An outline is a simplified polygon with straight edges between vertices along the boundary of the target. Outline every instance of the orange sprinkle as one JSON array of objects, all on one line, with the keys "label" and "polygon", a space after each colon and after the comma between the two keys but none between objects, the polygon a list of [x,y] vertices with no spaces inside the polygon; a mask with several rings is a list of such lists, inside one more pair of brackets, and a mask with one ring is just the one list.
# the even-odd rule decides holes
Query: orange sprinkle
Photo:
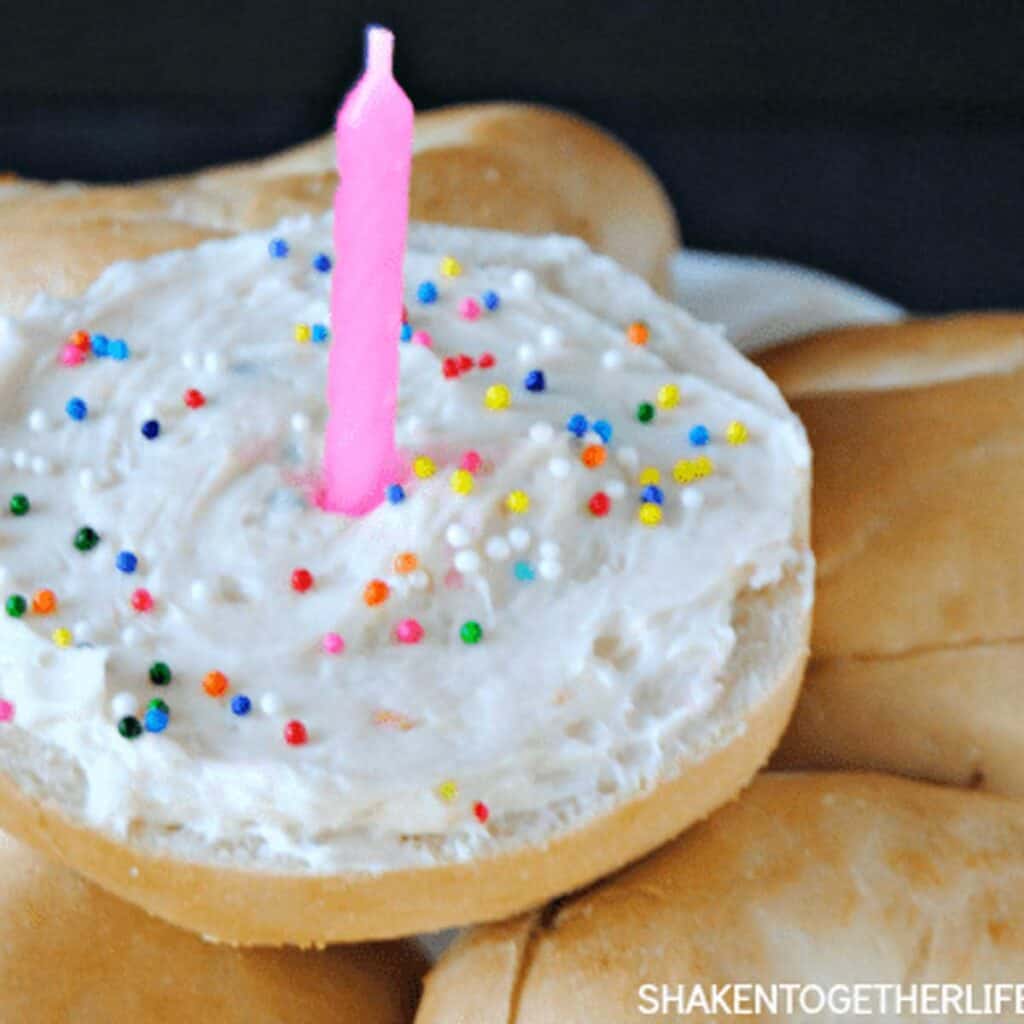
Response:
[{"label": "orange sprinkle", "polygon": [[32,611],[37,614],[46,615],[53,613],[56,609],[57,605],[57,600],[55,595],[50,589],[44,589],[39,591],[34,595],[32,603]]},{"label": "orange sprinkle", "polygon": [[387,709],[380,709],[375,712],[373,716],[373,721],[375,725],[382,727],[394,728],[400,731],[405,732],[412,730],[416,724],[413,720],[403,713]]},{"label": "orange sprinkle", "polygon": [[628,340],[635,345],[641,346],[646,344],[649,338],[649,327],[644,321],[634,321],[628,325],[626,332]]},{"label": "orange sprinkle", "polygon": [[203,680],[203,689],[210,697],[218,697],[223,695],[228,688],[229,684],[228,677],[219,671],[215,670],[206,674]]},{"label": "orange sprinkle", "polygon": [[597,468],[603,465],[606,459],[606,451],[603,445],[594,444],[584,448],[581,454],[581,460],[585,466],[592,469]]},{"label": "orange sprinkle", "polygon": [[383,580],[375,579],[369,582],[365,587],[363,596],[365,603],[369,606],[373,606],[381,604],[389,598],[390,590],[387,584]]},{"label": "orange sprinkle", "polygon": [[76,330],[68,336],[67,343],[83,351],[90,349],[91,342],[89,333],[83,330]]},{"label": "orange sprinkle", "polygon": [[393,563],[394,570],[400,574],[407,574],[415,571],[418,567],[418,558],[413,552],[404,552],[395,556]]}]

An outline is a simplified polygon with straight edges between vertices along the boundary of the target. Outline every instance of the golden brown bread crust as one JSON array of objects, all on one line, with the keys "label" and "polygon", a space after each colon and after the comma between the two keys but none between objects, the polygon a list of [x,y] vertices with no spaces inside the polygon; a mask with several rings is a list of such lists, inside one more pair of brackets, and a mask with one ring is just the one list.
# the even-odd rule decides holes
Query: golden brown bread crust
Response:
[{"label": "golden brown bread crust", "polygon": [[1024,966],[1024,815],[1016,802],[875,775],[768,775],[762,775],[738,800],[651,857],[578,896],[514,922],[475,930],[461,939],[430,974],[415,1024],[618,1024],[655,1019],[639,1011],[640,984],[808,983],[1019,982]]},{"label": "golden brown bread crust", "polygon": [[240,950],[208,944],[193,934],[178,930],[113,897],[52,862],[0,834],[0,901],[0,1020],[38,1024],[182,1024],[193,1021],[215,1021],[222,1024],[402,1024],[411,1020],[425,962],[411,943],[335,948],[319,952],[288,950]]},{"label": "golden brown bread crust", "polygon": [[[811,665],[798,709],[774,762],[777,766],[870,768],[1024,795],[1024,571],[1024,358],[1024,316],[970,315],[898,326],[844,330],[813,336],[763,358],[762,363],[790,393],[808,393],[792,403],[806,425],[815,455],[812,532],[819,566]],[[873,390],[829,390],[834,383],[852,380]],[[885,389],[885,380],[912,382],[912,388]]]},{"label": "golden brown bread crust", "polygon": [[[419,114],[411,198],[414,219],[537,233],[574,234],[665,289],[668,256],[679,244],[675,216],[661,185],[642,161],[605,132],[583,120],[558,111],[521,104],[477,104]],[[335,185],[333,137],[325,137],[263,160],[211,169],[194,175],[119,186],[44,185],[30,182],[0,183],[0,313],[19,313],[39,290],[62,298],[80,294],[111,261],[140,258],[238,231],[270,227],[284,217],[329,210]]]},{"label": "golden brown bread crust", "polygon": [[657,846],[736,795],[768,757],[793,710],[803,673],[810,610],[802,623],[790,625],[803,640],[785,651],[790,661],[780,667],[780,680],[747,718],[740,733],[676,776],[572,831],[561,832],[543,846],[524,845],[490,858],[380,874],[312,876],[235,869],[161,856],[119,843],[28,798],[8,775],[0,775],[0,827],[61,860],[113,892],[166,919],[220,941],[252,945],[321,945],[328,942],[399,937],[475,921],[495,920],[528,909],[619,868]]}]

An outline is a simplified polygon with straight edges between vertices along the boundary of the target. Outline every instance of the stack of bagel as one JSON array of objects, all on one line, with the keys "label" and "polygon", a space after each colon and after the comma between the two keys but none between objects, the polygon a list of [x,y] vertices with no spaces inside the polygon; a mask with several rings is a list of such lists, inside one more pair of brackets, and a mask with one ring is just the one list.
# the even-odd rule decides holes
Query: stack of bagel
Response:
[{"label": "stack of bagel", "polygon": [[[807,671],[794,713],[768,767],[739,796],[727,764],[701,783],[725,806],[631,868],[544,906],[540,890],[527,914],[466,929],[429,973],[417,1008],[425,959],[410,941],[306,951],[216,945],[146,914],[11,839],[0,840],[5,885],[0,1020],[100,1022],[178,1020],[454,1024],[610,1024],[659,1018],[641,995],[649,984],[1014,982],[1024,979],[1024,773],[1019,756],[1024,728],[1024,547],[1018,527],[1024,496],[1024,317],[992,314],[837,330],[787,342],[757,360],[804,422],[814,454],[812,538],[817,561],[816,604]],[[589,124],[553,111],[515,105],[482,105],[421,115],[418,121],[411,212],[419,220],[580,237],[665,291],[668,255],[679,246],[675,216],[657,180],[633,154]],[[131,186],[44,185],[13,178],[0,182],[0,314],[18,315],[40,291],[63,298],[78,295],[112,262],[190,246],[329,207],[335,183],[333,144],[326,138],[262,161]],[[75,864],[70,842],[19,810],[6,777],[0,786],[2,820],[51,857]],[[651,835],[670,836],[690,824],[684,805],[667,801],[645,826]],[[550,857],[580,855],[571,844]]]}]

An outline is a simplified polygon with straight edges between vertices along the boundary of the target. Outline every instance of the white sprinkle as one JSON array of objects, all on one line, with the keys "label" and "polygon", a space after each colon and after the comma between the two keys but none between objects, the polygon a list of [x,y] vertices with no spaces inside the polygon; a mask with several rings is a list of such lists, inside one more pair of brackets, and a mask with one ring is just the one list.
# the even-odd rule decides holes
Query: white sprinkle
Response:
[{"label": "white sprinkle", "polygon": [[549,443],[552,439],[554,435],[554,428],[550,423],[544,422],[537,422],[532,425],[529,432],[530,439],[536,443],[543,444]]},{"label": "white sprinkle", "polygon": [[470,534],[467,528],[461,523],[452,523],[447,528],[445,532],[445,537],[449,545],[455,548],[465,547],[470,541]]},{"label": "white sprinkle", "polygon": [[92,624],[83,620],[75,623],[72,628],[72,633],[78,643],[88,643],[93,639],[94,633]]},{"label": "white sprinkle", "polygon": [[552,541],[542,541],[539,546],[539,555],[542,560],[556,561],[560,558],[561,552],[561,547],[559,543]]},{"label": "white sprinkle", "polygon": [[214,374],[220,373],[223,367],[223,362],[219,353],[213,352],[207,352],[203,358],[203,368],[207,373]]},{"label": "white sprinkle", "polygon": [[403,425],[408,436],[412,439],[419,437],[423,431],[423,423],[420,417],[415,415],[410,415],[404,419]]},{"label": "white sprinkle", "polygon": [[504,537],[498,536],[493,536],[487,539],[485,546],[485,552],[490,559],[494,561],[504,561],[511,555],[511,547],[508,541]]},{"label": "white sprinkle", "polygon": [[40,456],[36,456],[31,461],[31,469],[34,474],[38,476],[48,475],[52,470],[52,463],[47,458]]},{"label": "white sprinkle", "polygon": [[460,572],[466,574],[479,572],[481,561],[479,554],[475,550],[468,548],[463,548],[457,552],[454,558],[454,566]]},{"label": "white sprinkle", "polygon": [[43,410],[39,409],[35,409],[29,415],[27,419],[28,426],[30,430],[36,433],[41,433],[47,430],[49,423],[48,418]]},{"label": "white sprinkle", "polygon": [[117,694],[111,699],[111,709],[114,717],[119,719],[128,716],[134,716],[138,709],[138,702],[135,696],[131,693],[125,691]]},{"label": "white sprinkle", "polygon": [[704,494],[700,489],[690,486],[683,488],[681,495],[681,502],[684,507],[690,509],[698,509],[704,504]]},{"label": "white sprinkle", "polygon": [[27,452],[22,449],[18,449],[13,452],[12,459],[13,464],[16,469],[23,470],[28,466],[29,460],[29,456]]},{"label": "white sprinkle", "polygon": [[511,280],[512,288],[517,292],[524,295],[528,295],[533,293],[536,287],[536,280],[534,276],[530,271],[524,270],[518,270],[513,273]]},{"label": "white sprinkle", "polygon": [[78,481],[81,489],[87,491],[94,491],[96,484],[96,479],[95,472],[90,468],[82,468],[78,475]]},{"label": "white sprinkle", "polygon": [[622,479],[614,478],[607,481],[603,487],[608,496],[614,500],[621,500],[627,494],[627,485]]},{"label": "white sprinkle", "polygon": [[206,604],[210,598],[209,589],[205,581],[199,580],[194,580],[190,585],[190,598],[193,603],[201,606]]},{"label": "white sprinkle", "polygon": [[509,543],[514,550],[519,551],[523,551],[529,547],[532,538],[529,530],[524,527],[518,526],[510,529],[507,535]]},{"label": "white sprinkle", "polygon": [[567,459],[560,457],[556,457],[549,460],[548,467],[550,474],[558,479],[562,479],[567,478],[571,470],[571,464]]},{"label": "white sprinkle", "polygon": [[636,466],[638,462],[638,454],[635,448],[628,446],[618,448],[617,456],[619,463],[626,468],[632,468]]},{"label": "white sprinkle", "polygon": [[397,596],[402,596],[406,594],[410,588],[410,584],[407,575],[397,574],[393,574],[386,577],[385,581],[391,590]]},{"label": "white sprinkle", "polygon": [[156,402],[151,399],[145,399],[138,404],[137,409],[137,417],[141,420],[147,420],[156,418],[158,413],[158,408]]},{"label": "white sprinkle", "polygon": [[536,351],[533,346],[527,343],[522,343],[517,350],[517,356],[520,362],[527,364],[533,363],[536,358]]},{"label": "white sprinkle", "polygon": [[193,351],[187,350],[182,353],[181,360],[182,366],[187,370],[192,371],[196,370],[199,364],[199,360],[197,354]]},{"label": "white sprinkle", "polygon": [[621,352],[617,350],[608,350],[602,354],[601,362],[604,369],[612,371],[619,369],[622,365],[623,361],[623,356]]},{"label": "white sprinkle", "polygon": [[424,590],[429,586],[430,578],[427,572],[422,569],[417,569],[408,575],[408,580],[411,587],[416,590]]},{"label": "white sprinkle", "polygon": [[301,412],[297,412],[291,415],[290,421],[291,429],[297,433],[304,433],[308,432],[311,426],[311,422],[310,417],[305,413]]},{"label": "white sprinkle", "polygon": [[270,692],[261,696],[258,703],[261,711],[268,716],[278,714],[282,709],[282,702],[280,698],[276,693]]},{"label": "white sprinkle", "polygon": [[556,560],[542,560],[538,566],[538,571],[542,578],[549,580],[557,580],[562,574],[562,567],[560,562]]},{"label": "white sprinkle", "polygon": [[135,627],[129,626],[121,630],[120,640],[121,644],[126,647],[133,647],[138,643],[139,635],[138,631]]},{"label": "white sprinkle", "polygon": [[5,565],[0,564],[0,584],[6,583],[10,576],[10,573],[8,569]]},{"label": "white sprinkle", "polygon": [[559,347],[562,343],[564,339],[564,335],[562,331],[556,327],[547,324],[540,332],[540,340],[542,345],[549,349],[554,349]]}]

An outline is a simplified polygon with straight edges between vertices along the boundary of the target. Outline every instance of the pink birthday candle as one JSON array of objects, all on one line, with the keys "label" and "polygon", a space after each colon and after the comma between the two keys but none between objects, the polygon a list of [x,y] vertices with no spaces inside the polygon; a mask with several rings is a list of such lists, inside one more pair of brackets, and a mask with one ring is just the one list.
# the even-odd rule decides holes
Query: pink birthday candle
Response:
[{"label": "pink birthday candle", "polygon": [[340,177],[334,208],[335,261],[331,294],[332,343],[328,367],[328,416],[325,447],[323,506],[329,511],[355,515],[367,514],[383,500],[387,485],[398,478],[400,462],[394,441],[399,367],[398,339],[401,325],[403,268],[407,232],[414,117],[412,103],[392,76],[393,34],[383,27],[371,26],[367,33],[365,72],[340,107],[336,125],[337,164]]}]

